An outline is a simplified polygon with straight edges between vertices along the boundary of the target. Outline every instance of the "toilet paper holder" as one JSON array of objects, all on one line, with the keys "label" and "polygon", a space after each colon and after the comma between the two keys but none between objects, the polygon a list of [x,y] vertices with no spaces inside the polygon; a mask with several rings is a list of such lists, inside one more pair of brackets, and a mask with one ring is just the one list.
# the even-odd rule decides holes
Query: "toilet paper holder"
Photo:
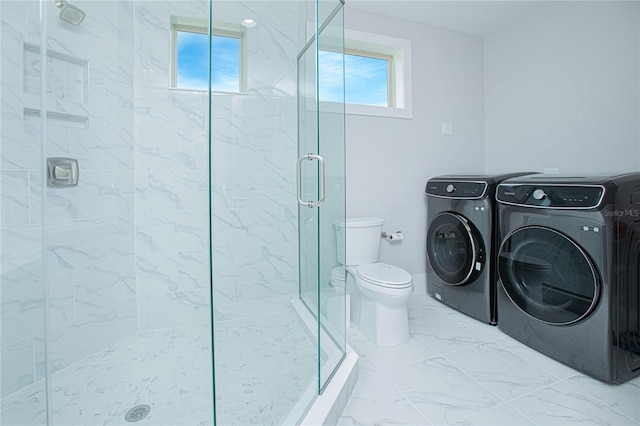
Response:
[{"label": "toilet paper holder", "polygon": [[402,231],[397,231],[393,233],[382,232],[380,237],[389,241],[398,241],[403,240],[404,236]]}]

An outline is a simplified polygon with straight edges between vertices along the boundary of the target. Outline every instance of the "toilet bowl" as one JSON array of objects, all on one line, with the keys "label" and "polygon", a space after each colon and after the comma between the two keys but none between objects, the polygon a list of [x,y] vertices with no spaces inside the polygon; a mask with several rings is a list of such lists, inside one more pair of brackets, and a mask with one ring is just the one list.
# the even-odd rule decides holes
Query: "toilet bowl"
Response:
[{"label": "toilet bowl", "polygon": [[[346,288],[351,296],[350,309],[352,323],[368,338],[380,346],[392,346],[401,344],[409,340],[407,303],[413,291],[413,284],[411,275],[401,268],[378,261],[379,245],[383,219],[375,218],[350,218],[343,222],[336,224],[336,232],[346,232],[346,256],[341,257],[346,264]],[[341,241],[342,235],[338,235],[337,241]]]}]

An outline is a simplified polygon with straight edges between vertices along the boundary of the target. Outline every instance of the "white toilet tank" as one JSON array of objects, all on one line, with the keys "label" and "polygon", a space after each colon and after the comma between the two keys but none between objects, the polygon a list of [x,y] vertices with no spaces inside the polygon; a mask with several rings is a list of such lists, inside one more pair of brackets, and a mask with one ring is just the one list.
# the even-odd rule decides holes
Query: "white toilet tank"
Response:
[{"label": "white toilet tank", "polygon": [[[346,231],[346,265],[359,265],[373,263],[378,261],[381,235],[384,219],[373,217],[360,217],[356,218],[347,218],[346,221],[339,221],[335,223],[337,241],[344,241]],[[340,262],[345,259],[344,244],[338,244],[337,251],[338,261]]]}]

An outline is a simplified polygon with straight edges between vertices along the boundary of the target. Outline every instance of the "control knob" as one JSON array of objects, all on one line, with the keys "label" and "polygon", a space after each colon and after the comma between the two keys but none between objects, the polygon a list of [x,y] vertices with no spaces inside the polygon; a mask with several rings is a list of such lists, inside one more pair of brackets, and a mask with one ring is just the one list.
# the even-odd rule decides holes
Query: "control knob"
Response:
[{"label": "control knob", "polygon": [[453,184],[449,184],[448,186],[447,184],[446,190],[449,194],[450,193],[454,192],[456,188],[455,187]]},{"label": "control knob", "polygon": [[541,200],[545,198],[546,197],[546,193],[541,189],[536,189],[533,193],[533,198],[537,200]]}]

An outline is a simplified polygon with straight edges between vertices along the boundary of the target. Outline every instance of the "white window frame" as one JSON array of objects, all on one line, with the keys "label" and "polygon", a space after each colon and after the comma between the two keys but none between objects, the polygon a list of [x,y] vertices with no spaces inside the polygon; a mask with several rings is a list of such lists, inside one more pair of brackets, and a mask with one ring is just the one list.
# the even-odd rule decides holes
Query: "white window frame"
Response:
[{"label": "white window frame", "polygon": [[[194,18],[180,17],[172,17],[171,30],[171,67],[169,89],[188,91],[207,91],[207,89],[202,89],[182,88],[177,86],[177,33],[181,31],[208,35],[209,31],[207,21]],[[240,25],[215,23],[212,32],[214,36],[218,36],[238,38],[240,43],[239,78],[239,92],[233,92],[211,91],[214,93],[246,93],[247,87],[247,79],[245,39],[245,33]]]}]

